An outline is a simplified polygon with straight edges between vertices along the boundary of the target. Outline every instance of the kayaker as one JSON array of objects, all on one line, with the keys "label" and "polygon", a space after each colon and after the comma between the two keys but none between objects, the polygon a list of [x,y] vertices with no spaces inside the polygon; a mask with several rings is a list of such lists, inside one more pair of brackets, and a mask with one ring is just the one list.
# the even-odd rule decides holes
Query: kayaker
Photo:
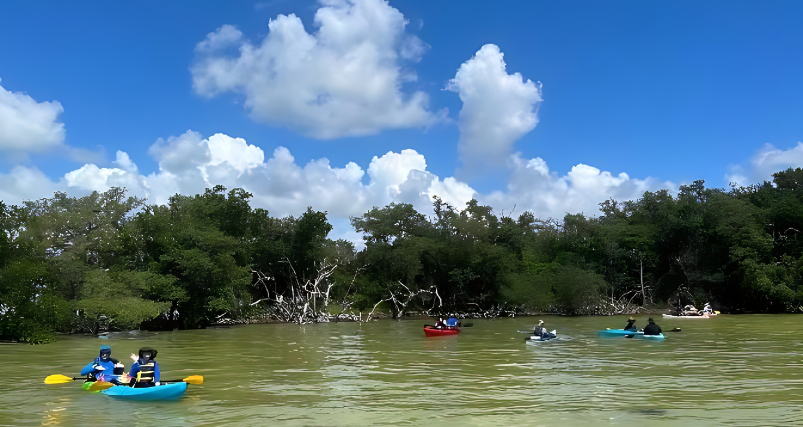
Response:
[{"label": "kayaker", "polygon": [[533,333],[534,336],[537,336],[543,339],[547,339],[556,337],[555,336],[555,335],[547,331],[546,327],[544,325],[544,321],[539,319],[539,323],[535,326]]},{"label": "kayaker", "polygon": [[111,357],[111,348],[107,345],[100,345],[99,356],[85,366],[81,371],[81,375],[87,375],[90,381],[107,381],[116,384],[120,384],[117,377],[124,373],[124,365],[117,360]]},{"label": "kayaker", "polygon": [[454,316],[450,316],[446,321],[446,326],[451,329],[458,327],[458,323],[459,323],[458,319]]},{"label": "kayaker", "polygon": [[144,347],[139,350],[138,356],[131,353],[131,358],[135,361],[129,373],[130,381],[129,385],[133,387],[150,387],[159,385],[160,377],[160,371],[158,363],[155,359],[158,351],[152,348]]},{"label": "kayaker", "polygon": [[442,329],[446,327],[447,325],[444,321],[442,317],[439,317],[439,319],[436,323],[435,328],[440,329]]},{"label": "kayaker", "polygon": [[636,320],[633,316],[629,317],[627,325],[625,328],[622,329],[626,330],[632,330],[637,331],[637,327],[635,325]]},{"label": "kayaker", "polygon": [[643,330],[644,335],[658,335],[662,333],[662,331],[660,327],[654,322],[653,318],[649,318],[648,320],[648,324]]}]

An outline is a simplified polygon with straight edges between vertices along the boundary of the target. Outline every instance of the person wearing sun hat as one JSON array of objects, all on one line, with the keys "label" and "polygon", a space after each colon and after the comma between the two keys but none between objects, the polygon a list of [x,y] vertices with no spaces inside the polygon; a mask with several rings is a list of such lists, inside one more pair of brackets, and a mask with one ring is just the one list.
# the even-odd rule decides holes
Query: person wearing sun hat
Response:
[{"label": "person wearing sun hat", "polygon": [[622,329],[626,330],[632,330],[637,331],[637,327],[635,325],[636,320],[633,316],[629,317],[627,325],[625,328]]}]

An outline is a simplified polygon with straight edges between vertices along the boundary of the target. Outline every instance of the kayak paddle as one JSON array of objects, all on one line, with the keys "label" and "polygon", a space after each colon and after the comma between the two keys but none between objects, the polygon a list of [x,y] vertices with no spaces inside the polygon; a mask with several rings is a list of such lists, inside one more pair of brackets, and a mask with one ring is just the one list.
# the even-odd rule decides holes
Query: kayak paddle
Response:
[{"label": "kayak paddle", "polygon": [[77,380],[86,380],[88,377],[69,377],[64,375],[60,375],[51,375],[47,377],[44,382],[46,384],[59,384],[71,382]]},{"label": "kayak paddle", "polygon": [[681,332],[681,328],[675,328],[669,331],[667,332]]},{"label": "kayak paddle", "polygon": [[116,384],[110,383],[112,382],[101,381],[98,381],[94,382],[89,386],[87,390],[90,391],[98,391],[105,390],[114,386]]},{"label": "kayak paddle", "polygon": [[160,383],[169,383],[184,382],[190,384],[197,385],[202,385],[204,380],[203,376],[197,375],[193,375],[183,379],[173,380],[160,381]]}]

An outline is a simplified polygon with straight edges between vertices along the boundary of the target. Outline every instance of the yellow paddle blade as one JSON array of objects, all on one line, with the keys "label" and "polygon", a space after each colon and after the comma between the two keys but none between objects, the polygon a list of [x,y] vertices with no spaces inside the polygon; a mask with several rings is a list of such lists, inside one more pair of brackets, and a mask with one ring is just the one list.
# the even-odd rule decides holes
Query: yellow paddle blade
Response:
[{"label": "yellow paddle blade", "polygon": [[96,381],[87,389],[90,391],[98,391],[105,390],[114,386],[115,385],[110,382],[100,381]]},{"label": "yellow paddle blade", "polygon": [[203,384],[203,376],[197,375],[193,375],[182,380],[185,382],[191,384],[198,385]]},{"label": "yellow paddle blade", "polygon": [[73,378],[62,375],[51,375],[45,378],[44,383],[47,384],[59,384],[71,382],[73,381]]}]

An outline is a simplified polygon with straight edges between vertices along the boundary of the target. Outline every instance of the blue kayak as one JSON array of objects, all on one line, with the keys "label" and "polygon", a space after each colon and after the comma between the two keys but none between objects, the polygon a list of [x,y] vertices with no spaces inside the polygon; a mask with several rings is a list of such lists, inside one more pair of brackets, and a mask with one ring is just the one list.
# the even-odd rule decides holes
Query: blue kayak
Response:
[{"label": "blue kayak", "polygon": [[665,337],[662,333],[657,335],[646,335],[642,332],[639,332],[639,333],[633,336],[633,338],[640,339],[652,340],[661,341],[665,339]]},{"label": "blue kayak", "polygon": [[660,341],[665,339],[665,336],[663,334],[653,335],[646,335],[640,331],[627,330],[619,329],[607,329],[598,331],[598,335],[602,337],[627,337],[639,339],[655,340]]},{"label": "blue kayak", "polygon": [[134,388],[127,386],[114,386],[101,392],[115,398],[130,400],[141,401],[172,400],[180,398],[187,389],[187,383],[183,382],[161,385],[152,387],[138,388]]},{"label": "blue kayak", "polygon": [[598,331],[598,336],[617,337],[626,336],[638,334],[639,332],[634,330],[614,329],[607,329]]}]

